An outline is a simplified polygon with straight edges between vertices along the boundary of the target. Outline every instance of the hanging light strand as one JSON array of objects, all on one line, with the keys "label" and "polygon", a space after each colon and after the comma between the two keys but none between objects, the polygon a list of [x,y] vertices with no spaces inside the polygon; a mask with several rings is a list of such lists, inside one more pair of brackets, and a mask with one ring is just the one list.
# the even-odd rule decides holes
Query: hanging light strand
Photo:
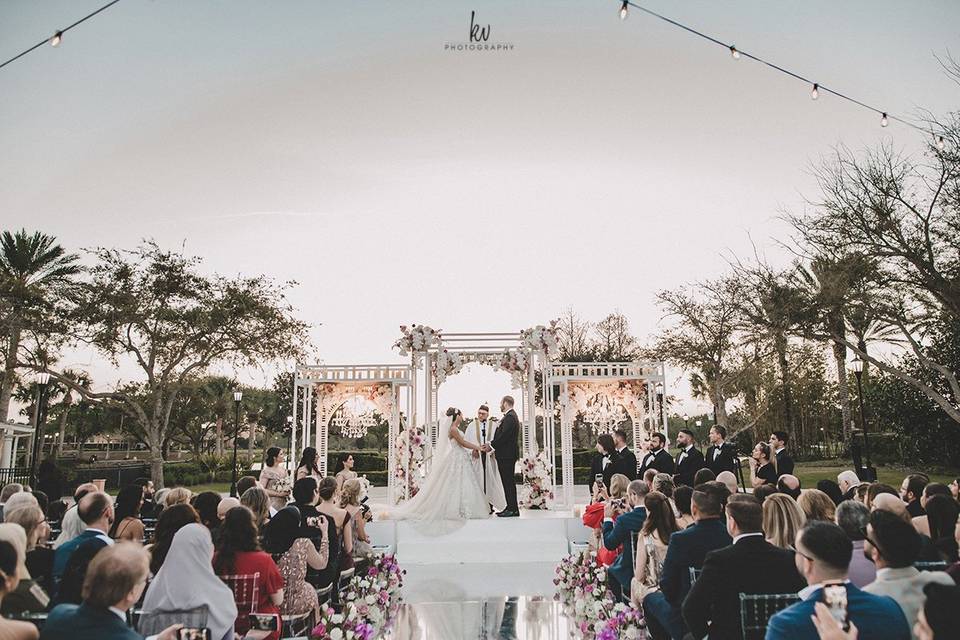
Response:
[{"label": "hanging light strand", "polygon": [[735,59],[742,57],[755,61],[772,69],[802,82],[807,86],[814,86],[811,96],[815,100],[822,91],[871,111],[881,117],[881,126],[885,127],[888,120],[896,121],[926,134],[931,132],[917,124],[865,103],[841,92],[825,86],[772,62],[742,50],[730,43],[725,43],[718,39],[638,4],[635,0],[626,0],[622,3],[707,41],[722,47],[730,52],[731,56]]},{"label": "hanging light strand", "polygon": [[41,47],[48,44],[52,46],[57,47],[63,39],[65,33],[70,30],[100,13],[117,3],[121,0],[112,0],[112,1],[64,28],[56,30],[51,36],[47,36],[41,41],[13,57],[0,64],[0,69]]}]

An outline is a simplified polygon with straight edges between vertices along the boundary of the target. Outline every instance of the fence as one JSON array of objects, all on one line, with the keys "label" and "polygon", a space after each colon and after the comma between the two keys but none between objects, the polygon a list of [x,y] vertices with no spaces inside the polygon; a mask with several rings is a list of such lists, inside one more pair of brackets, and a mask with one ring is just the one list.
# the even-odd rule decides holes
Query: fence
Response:
[{"label": "fence", "polygon": [[6,468],[0,468],[0,486],[12,483],[28,484],[30,477],[30,471],[29,467],[10,467]]},{"label": "fence", "polygon": [[116,461],[107,466],[78,466],[74,468],[71,479],[72,489],[77,485],[97,479],[106,479],[105,488],[119,488],[132,483],[139,477],[150,477],[150,468],[149,464],[137,462],[126,462]]}]

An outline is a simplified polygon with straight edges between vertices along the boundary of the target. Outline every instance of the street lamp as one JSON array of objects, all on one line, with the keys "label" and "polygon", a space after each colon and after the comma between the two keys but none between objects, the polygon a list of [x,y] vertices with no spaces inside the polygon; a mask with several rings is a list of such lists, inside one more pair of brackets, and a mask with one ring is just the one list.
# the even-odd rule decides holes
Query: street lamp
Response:
[{"label": "street lamp", "polygon": [[232,472],[231,489],[230,493],[231,497],[237,497],[237,440],[239,432],[240,420],[240,408],[242,397],[242,391],[237,390],[233,393],[235,405],[235,427],[233,441],[233,457]]},{"label": "street lamp", "polygon": [[684,424],[685,428],[688,428],[689,416],[687,413],[684,413],[682,417]]},{"label": "street lamp", "polygon": [[664,408],[663,404],[664,396],[664,386],[662,382],[658,382],[655,387],[657,400],[659,409],[659,422],[661,426],[664,424]]},{"label": "street lamp", "polygon": [[867,427],[866,429],[862,384],[862,379],[864,367],[864,361],[858,357],[852,361],[851,366],[856,378],[857,383],[859,408],[861,428],[864,439],[864,448],[866,459],[866,466],[864,470],[866,477],[861,479],[872,483],[876,481],[876,470],[871,466],[870,449]]},{"label": "street lamp", "polygon": [[40,372],[36,377],[36,381],[38,385],[38,395],[37,404],[35,410],[35,430],[31,455],[30,466],[30,485],[35,488],[37,480],[37,475],[38,459],[41,451],[43,438],[43,424],[45,420],[45,408],[43,405],[46,399],[46,391],[50,378],[50,374],[46,372]]},{"label": "street lamp", "polygon": [[288,448],[290,451],[289,461],[293,462],[295,464],[297,459],[294,451],[293,450],[293,441],[292,437],[294,428],[294,415],[288,415],[286,419],[287,424],[288,436]]}]

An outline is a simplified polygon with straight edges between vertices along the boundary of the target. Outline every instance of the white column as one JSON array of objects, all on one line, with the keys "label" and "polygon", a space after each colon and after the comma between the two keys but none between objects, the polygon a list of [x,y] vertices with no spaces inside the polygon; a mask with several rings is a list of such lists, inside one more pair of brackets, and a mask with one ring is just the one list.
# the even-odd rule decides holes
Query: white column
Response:
[{"label": "white column", "polygon": [[2,438],[2,453],[0,453],[0,467],[9,468],[13,466],[14,442],[12,431],[10,429],[4,428]]},{"label": "white column", "polygon": [[564,506],[569,508],[573,506],[574,472],[573,468],[572,439],[572,425],[565,409],[569,402],[568,391],[568,384],[565,380],[561,385],[561,447],[563,483]]},{"label": "white column", "polygon": [[424,436],[426,448],[425,459],[429,458],[429,463],[425,463],[426,470],[429,470],[432,459],[436,436],[436,430],[433,424],[434,417],[433,414],[432,390],[433,384],[430,357],[431,357],[429,352],[424,355]]},{"label": "white column", "polygon": [[298,386],[296,380],[297,377],[295,372],[292,391],[292,405],[291,414],[293,421],[290,425],[291,432],[290,439],[290,445],[291,449],[289,456],[288,468],[293,468],[293,472],[292,477],[295,477],[295,469],[289,465],[296,465],[299,459],[297,455],[297,447],[298,443],[297,432],[298,413],[297,409],[298,397]]},{"label": "white column", "polygon": [[535,455],[537,446],[535,436],[536,415],[535,412],[535,366],[534,364],[536,355],[531,351],[528,356],[527,367],[527,384],[525,406],[527,417],[526,425],[523,430],[523,450],[524,456],[530,456]]},{"label": "white column", "polygon": [[[668,430],[668,416],[665,410],[663,411],[662,430],[667,439],[667,442],[670,442]],[[660,373],[664,388],[663,398],[666,399],[667,393],[665,371],[665,363],[660,363]]]},{"label": "white column", "polygon": [[399,388],[395,383],[391,383],[391,396],[393,400],[393,406],[389,420],[388,443],[387,485],[388,497],[388,504],[394,504],[396,493],[396,457],[395,453],[398,430],[399,430],[399,413],[400,397]]}]

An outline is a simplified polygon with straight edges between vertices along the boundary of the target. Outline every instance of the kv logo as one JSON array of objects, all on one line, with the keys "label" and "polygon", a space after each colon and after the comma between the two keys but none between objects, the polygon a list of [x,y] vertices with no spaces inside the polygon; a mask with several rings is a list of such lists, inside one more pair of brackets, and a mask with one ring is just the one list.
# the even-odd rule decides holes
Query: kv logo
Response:
[{"label": "kv logo", "polygon": [[469,42],[486,42],[489,38],[491,29],[489,23],[484,29],[479,25],[475,24],[475,11],[471,11],[471,16],[469,38]]}]

